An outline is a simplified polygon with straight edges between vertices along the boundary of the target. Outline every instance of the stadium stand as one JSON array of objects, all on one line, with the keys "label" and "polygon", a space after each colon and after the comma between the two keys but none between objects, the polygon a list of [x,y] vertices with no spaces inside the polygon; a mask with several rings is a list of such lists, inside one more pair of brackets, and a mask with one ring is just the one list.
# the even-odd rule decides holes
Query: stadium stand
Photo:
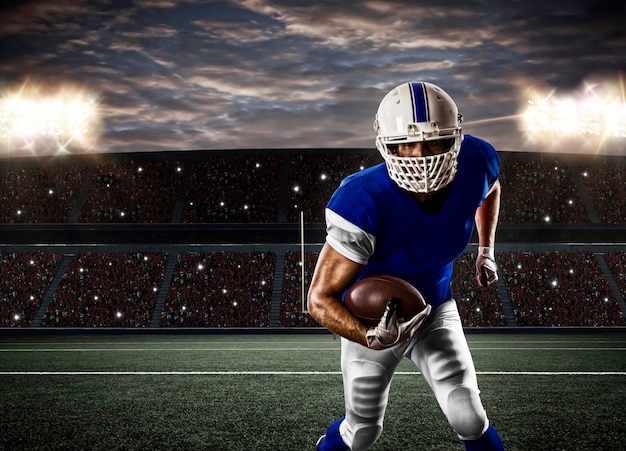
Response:
[{"label": "stadium stand", "polygon": [[546,161],[536,159],[528,161],[523,161],[516,159],[502,159],[502,164],[500,180],[502,187],[500,223],[563,223],[574,224],[589,223],[590,219],[585,210],[580,193],[574,183],[569,168],[556,160]]},{"label": "stadium stand", "polygon": [[281,296],[280,325],[288,327],[315,327],[320,325],[306,312],[306,295],[318,256],[320,252],[305,252],[305,285],[304,289],[305,295],[304,308],[303,310],[302,287],[302,263],[301,252],[291,251],[287,251],[285,258],[283,283]]},{"label": "stadium stand", "polygon": [[466,252],[456,259],[453,269],[452,290],[457,303],[464,327],[482,327],[503,326],[507,325],[503,307],[496,286],[493,285],[485,289],[479,287],[474,275],[475,269],[476,254]]},{"label": "stadium stand", "polygon": [[287,220],[291,222],[300,222],[300,211],[304,212],[305,221],[312,223],[324,223],[324,210],[329,198],[345,177],[360,170],[382,162],[382,158],[377,153],[364,155],[354,154],[302,154],[291,158],[290,163],[289,194]]},{"label": "stadium stand", "polygon": [[[79,222],[100,223],[172,223],[177,190],[187,163],[192,167],[185,193],[184,211],[181,223],[277,223],[281,196],[286,196],[287,222],[298,222],[302,210],[308,223],[321,223],[326,201],[345,176],[381,161],[377,153],[297,153],[288,157],[278,152],[267,154],[237,155],[198,155],[194,153],[159,159],[153,155],[149,158],[134,154],[125,158],[118,155],[105,162],[83,161],[76,164],[50,164],[21,167],[6,167],[2,169],[0,223],[66,223],[73,208],[80,208]],[[501,224],[529,224],[546,223],[586,224],[591,221],[585,209],[581,190],[587,190],[603,223],[626,223],[626,211],[621,203],[613,201],[626,195],[626,167],[622,161],[594,161],[581,163],[574,167],[583,175],[584,187],[577,186],[570,170],[571,165],[548,158],[502,154],[501,182],[503,186]],[[96,167],[84,205],[76,205],[89,166]],[[284,158],[288,158],[288,181],[283,181],[279,176]]]},{"label": "stadium stand", "polygon": [[168,256],[164,253],[121,253],[94,251],[75,256],[64,275],[42,320],[42,326],[67,327],[145,327],[150,324],[158,290],[162,283],[164,268]]},{"label": "stadium stand", "polygon": [[105,162],[98,165],[93,177],[92,186],[78,219],[82,223],[168,223],[172,221],[176,196],[176,191],[182,175],[182,163],[175,161],[163,160],[132,161]]},{"label": "stadium stand", "polygon": [[3,168],[0,172],[0,223],[67,223],[76,201],[86,173],[86,166],[82,164],[67,165],[42,166],[15,168]]},{"label": "stadium stand", "polygon": [[2,327],[14,327],[29,326],[32,322],[57,271],[63,258],[61,254],[45,251],[29,252],[1,251],[0,256],[0,319]]},{"label": "stadium stand", "polygon": [[551,252],[505,252],[500,254],[500,268],[503,275],[509,296],[514,307],[517,324],[522,326],[624,326],[624,318],[622,312],[612,294],[605,277],[592,254],[580,252],[553,251]]},{"label": "stadium stand", "polygon": [[160,326],[167,327],[267,327],[269,323],[274,266],[277,256],[272,252],[254,252],[250,253],[232,252],[198,253],[193,252],[179,254],[164,309],[161,315]]},{"label": "stadium stand", "polygon": [[585,187],[590,195],[599,219],[601,223],[626,223],[626,166],[622,164],[602,162],[590,163],[582,164],[578,166],[584,182]]},{"label": "stadium stand", "polygon": [[276,222],[279,202],[279,173],[282,156],[278,155],[235,155],[205,156],[195,159],[187,192],[182,222],[191,223],[261,223]]},{"label": "stadium stand", "polygon": [[623,298],[626,299],[626,251],[611,252],[607,252],[604,257],[620,292]]},{"label": "stadium stand", "polygon": [[[66,156],[62,159],[5,161],[0,168],[0,259],[0,327],[174,328],[179,327],[304,328],[320,326],[302,309],[301,257],[297,240],[300,212],[304,212],[307,244],[305,267],[305,291],[308,287],[324,234],[324,207],[331,194],[345,176],[382,161],[376,151],[352,150],[299,151],[185,152],[106,155],[91,157]],[[501,278],[497,287],[479,290],[474,279],[474,256],[468,251],[456,261],[452,285],[465,328],[496,327],[623,326],[626,307],[626,255],[623,250],[626,220],[622,199],[626,198],[625,158],[563,156],[503,153],[502,162],[503,201],[498,252]],[[535,238],[553,229],[556,242]],[[593,255],[584,248],[592,235],[595,247]],[[571,236],[577,237],[578,247],[570,249]]]}]

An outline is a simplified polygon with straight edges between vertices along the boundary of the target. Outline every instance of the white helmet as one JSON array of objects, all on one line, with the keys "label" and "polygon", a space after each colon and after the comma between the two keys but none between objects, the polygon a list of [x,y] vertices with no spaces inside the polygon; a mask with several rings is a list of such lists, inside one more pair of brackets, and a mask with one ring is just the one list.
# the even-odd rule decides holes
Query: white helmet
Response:
[{"label": "white helmet", "polygon": [[[463,138],[461,126],[462,118],[454,101],[444,90],[430,83],[417,81],[404,83],[394,88],[383,98],[377,111],[374,128],[377,133],[376,146],[386,163],[389,175],[401,188],[418,193],[427,193],[439,190],[452,182],[457,170],[457,158]],[[449,150],[441,154],[421,157],[399,157],[392,145],[401,143],[433,141],[442,139],[450,139],[452,143]]]}]

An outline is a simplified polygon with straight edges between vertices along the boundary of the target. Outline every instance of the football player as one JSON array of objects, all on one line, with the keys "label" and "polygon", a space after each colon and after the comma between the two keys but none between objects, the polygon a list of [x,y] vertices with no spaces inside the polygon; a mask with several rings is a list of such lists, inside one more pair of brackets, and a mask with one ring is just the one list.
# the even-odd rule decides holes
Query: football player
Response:
[{"label": "football player", "polygon": [[[468,450],[504,450],[499,435],[491,424],[480,399],[476,373],[451,289],[452,261],[466,250],[475,224],[479,239],[475,276],[481,286],[492,285],[498,278],[494,253],[495,235],[500,203],[499,158],[493,147],[485,141],[462,133],[461,116],[454,101],[442,88],[428,82],[408,82],[395,87],[381,100],[375,119],[376,145],[385,162],[347,177],[333,195],[326,208],[327,237],[318,259],[308,295],[308,311],[319,323],[341,337],[341,366],[344,388],[345,416],[332,423],[317,444],[317,451],[366,450],[380,438],[393,373],[402,359],[407,357],[415,364],[431,388],[450,425]],[[422,293],[428,306],[413,318],[398,318],[390,303],[377,327],[368,327],[351,314],[342,302],[342,296],[351,285],[365,277],[384,274],[399,277],[411,283]]]}]

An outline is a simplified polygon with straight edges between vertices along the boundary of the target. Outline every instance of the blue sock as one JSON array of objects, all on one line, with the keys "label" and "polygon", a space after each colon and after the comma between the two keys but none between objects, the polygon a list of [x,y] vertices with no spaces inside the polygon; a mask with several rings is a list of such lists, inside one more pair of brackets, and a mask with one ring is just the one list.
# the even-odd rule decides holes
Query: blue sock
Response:
[{"label": "blue sock", "polygon": [[490,424],[488,428],[485,432],[479,439],[475,440],[463,440],[465,447],[466,451],[504,451],[503,445],[497,432],[494,427]]},{"label": "blue sock", "polygon": [[343,441],[340,435],[339,428],[345,417],[342,417],[333,423],[327,428],[326,435],[323,442],[318,446],[317,451],[348,451],[349,449]]}]

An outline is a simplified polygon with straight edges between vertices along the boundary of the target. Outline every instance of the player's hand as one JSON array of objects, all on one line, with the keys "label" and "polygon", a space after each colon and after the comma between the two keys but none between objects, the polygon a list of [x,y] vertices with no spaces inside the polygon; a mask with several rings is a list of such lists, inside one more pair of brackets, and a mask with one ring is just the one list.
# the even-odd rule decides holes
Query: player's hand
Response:
[{"label": "player's hand", "polygon": [[426,308],[412,318],[406,321],[402,318],[398,318],[397,313],[399,302],[398,298],[391,298],[388,302],[384,313],[378,325],[368,330],[366,336],[368,347],[372,349],[379,350],[388,348],[404,342],[410,339],[426,317],[428,316],[431,310],[431,306],[426,304]]},{"label": "player's hand", "polygon": [[495,255],[494,248],[490,247],[478,247],[478,254],[476,262],[476,280],[481,287],[486,287],[494,283],[498,280],[498,275],[497,273],[498,267],[495,261]]}]

